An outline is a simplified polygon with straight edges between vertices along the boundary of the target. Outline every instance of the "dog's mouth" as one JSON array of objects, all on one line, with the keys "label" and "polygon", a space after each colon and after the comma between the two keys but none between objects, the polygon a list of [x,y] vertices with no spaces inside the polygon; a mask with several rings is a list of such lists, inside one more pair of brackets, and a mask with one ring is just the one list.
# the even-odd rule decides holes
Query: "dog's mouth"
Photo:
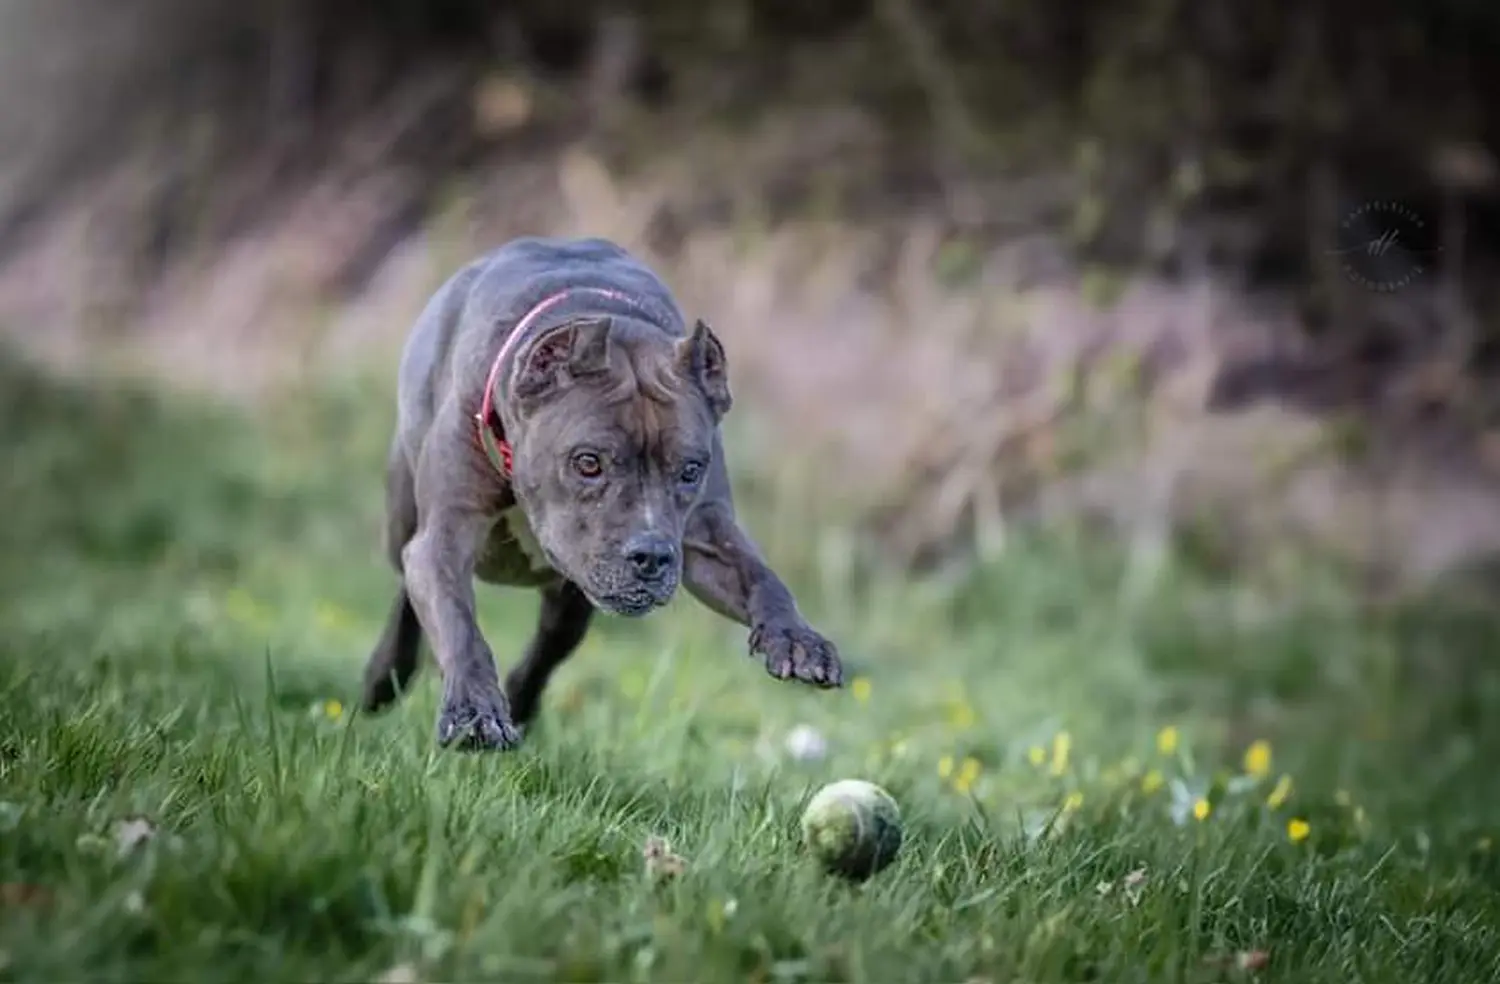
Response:
[{"label": "dog's mouth", "polygon": [[658,603],[650,594],[643,592],[633,592],[628,594],[616,595],[607,599],[602,599],[604,608],[618,615],[629,617],[639,617],[646,614],[656,607]]},{"label": "dog's mouth", "polygon": [[626,589],[598,596],[585,590],[586,595],[595,607],[614,614],[629,617],[639,617],[665,605],[671,600],[677,587],[677,578],[672,578],[661,582],[638,584]]}]

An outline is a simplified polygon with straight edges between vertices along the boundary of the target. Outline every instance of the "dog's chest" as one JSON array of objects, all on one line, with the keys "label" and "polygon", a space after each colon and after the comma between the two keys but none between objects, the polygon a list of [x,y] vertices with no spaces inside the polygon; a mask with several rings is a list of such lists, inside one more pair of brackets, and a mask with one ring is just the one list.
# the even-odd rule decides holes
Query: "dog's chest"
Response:
[{"label": "dog's chest", "polygon": [[476,567],[476,575],[486,583],[526,586],[542,585],[555,580],[557,576],[546,558],[522,509],[517,505],[500,514],[490,532]]}]

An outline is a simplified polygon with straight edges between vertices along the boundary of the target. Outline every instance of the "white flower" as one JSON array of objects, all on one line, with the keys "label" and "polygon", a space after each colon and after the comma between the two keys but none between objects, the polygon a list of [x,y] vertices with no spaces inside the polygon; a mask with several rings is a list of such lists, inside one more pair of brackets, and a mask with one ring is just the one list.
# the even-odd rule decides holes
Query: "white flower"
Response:
[{"label": "white flower", "polygon": [[811,726],[804,724],[796,727],[789,732],[785,740],[786,751],[795,761],[816,761],[824,758],[828,751],[828,743],[821,733]]},{"label": "white flower", "polygon": [[115,824],[114,833],[118,854],[123,857],[153,838],[156,833],[156,828],[150,821],[140,817],[131,818]]}]

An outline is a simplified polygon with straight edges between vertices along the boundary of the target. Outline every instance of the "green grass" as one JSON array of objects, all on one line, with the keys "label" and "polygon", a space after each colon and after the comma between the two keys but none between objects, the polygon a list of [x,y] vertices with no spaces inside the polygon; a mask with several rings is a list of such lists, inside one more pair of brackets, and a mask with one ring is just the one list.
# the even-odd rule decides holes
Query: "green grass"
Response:
[{"label": "green grass", "polygon": [[[1126,560],[1083,535],[1020,539],[1000,561],[960,583],[902,583],[853,561],[844,531],[809,527],[774,475],[743,475],[748,522],[868,688],[825,694],[773,680],[744,655],[744,634],[684,600],[645,622],[604,619],[549,691],[544,721],[515,754],[473,758],[434,749],[435,674],[394,713],[373,720],[329,713],[326,701],[349,701],[394,586],[378,545],[381,461],[391,409],[379,385],[284,397],[258,421],[119,389],[61,388],[7,361],[0,383],[0,927],[0,979],[36,981],[366,981],[407,965],[425,980],[796,981],[1209,981],[1247,978],[1224,960],[1263,949],[1262,980],[1477,983],[1500,975],[1500,859],[1495,854],[1500,684],[1493,618],[1426,608],[1363,615],[1331,578],[1305,570],[1283,582],[1216,581],[1173,566],[1147,591],[1132,584]],[[861,887],[826,878],[796,848],[797,811],[820,783],[860,775],[889,787],[906,812],[907,844],[895,865]],[[531,629],[531,595],[485,591],[483,624],[501,660],[513,660]],[[658,833],[688,860],[682,877],[658,886],[645,876],[640,847]],[[797,723],[819,728],[831,745],[826,761],[794,762],[778,752]],[[1232,780],[1252,738],[1272,743],[1273,771],[1261,780]],[[122,853],[118,825],[144,817],[155,836]],[[1283,772],[1295,790],[1277,809],[1265,799]],[[1156,735],[1171,724],[1179,746],[1163,754]],[[1052,770],[1061,732],[1070,746],[1065,768]],[[1293,817],[1311,828],[1300,844],[1286,836]],[[1202,822],[1189,815],[1198,795],[1214,804]]]}]

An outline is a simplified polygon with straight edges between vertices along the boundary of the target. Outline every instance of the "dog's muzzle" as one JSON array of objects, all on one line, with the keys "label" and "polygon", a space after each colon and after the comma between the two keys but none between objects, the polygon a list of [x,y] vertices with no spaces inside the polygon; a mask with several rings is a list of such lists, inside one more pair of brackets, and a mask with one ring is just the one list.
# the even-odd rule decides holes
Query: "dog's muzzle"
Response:
[{"label": "dog's muzzle", "polygon": [[639,616],[668,603],[675,593],[681,579],[681,551],[677,542],[660,534],[649,532],[631,537],[623,546],[621,576],[618,580],[619,587],[599,598],[595,606],[626,616]]}]

